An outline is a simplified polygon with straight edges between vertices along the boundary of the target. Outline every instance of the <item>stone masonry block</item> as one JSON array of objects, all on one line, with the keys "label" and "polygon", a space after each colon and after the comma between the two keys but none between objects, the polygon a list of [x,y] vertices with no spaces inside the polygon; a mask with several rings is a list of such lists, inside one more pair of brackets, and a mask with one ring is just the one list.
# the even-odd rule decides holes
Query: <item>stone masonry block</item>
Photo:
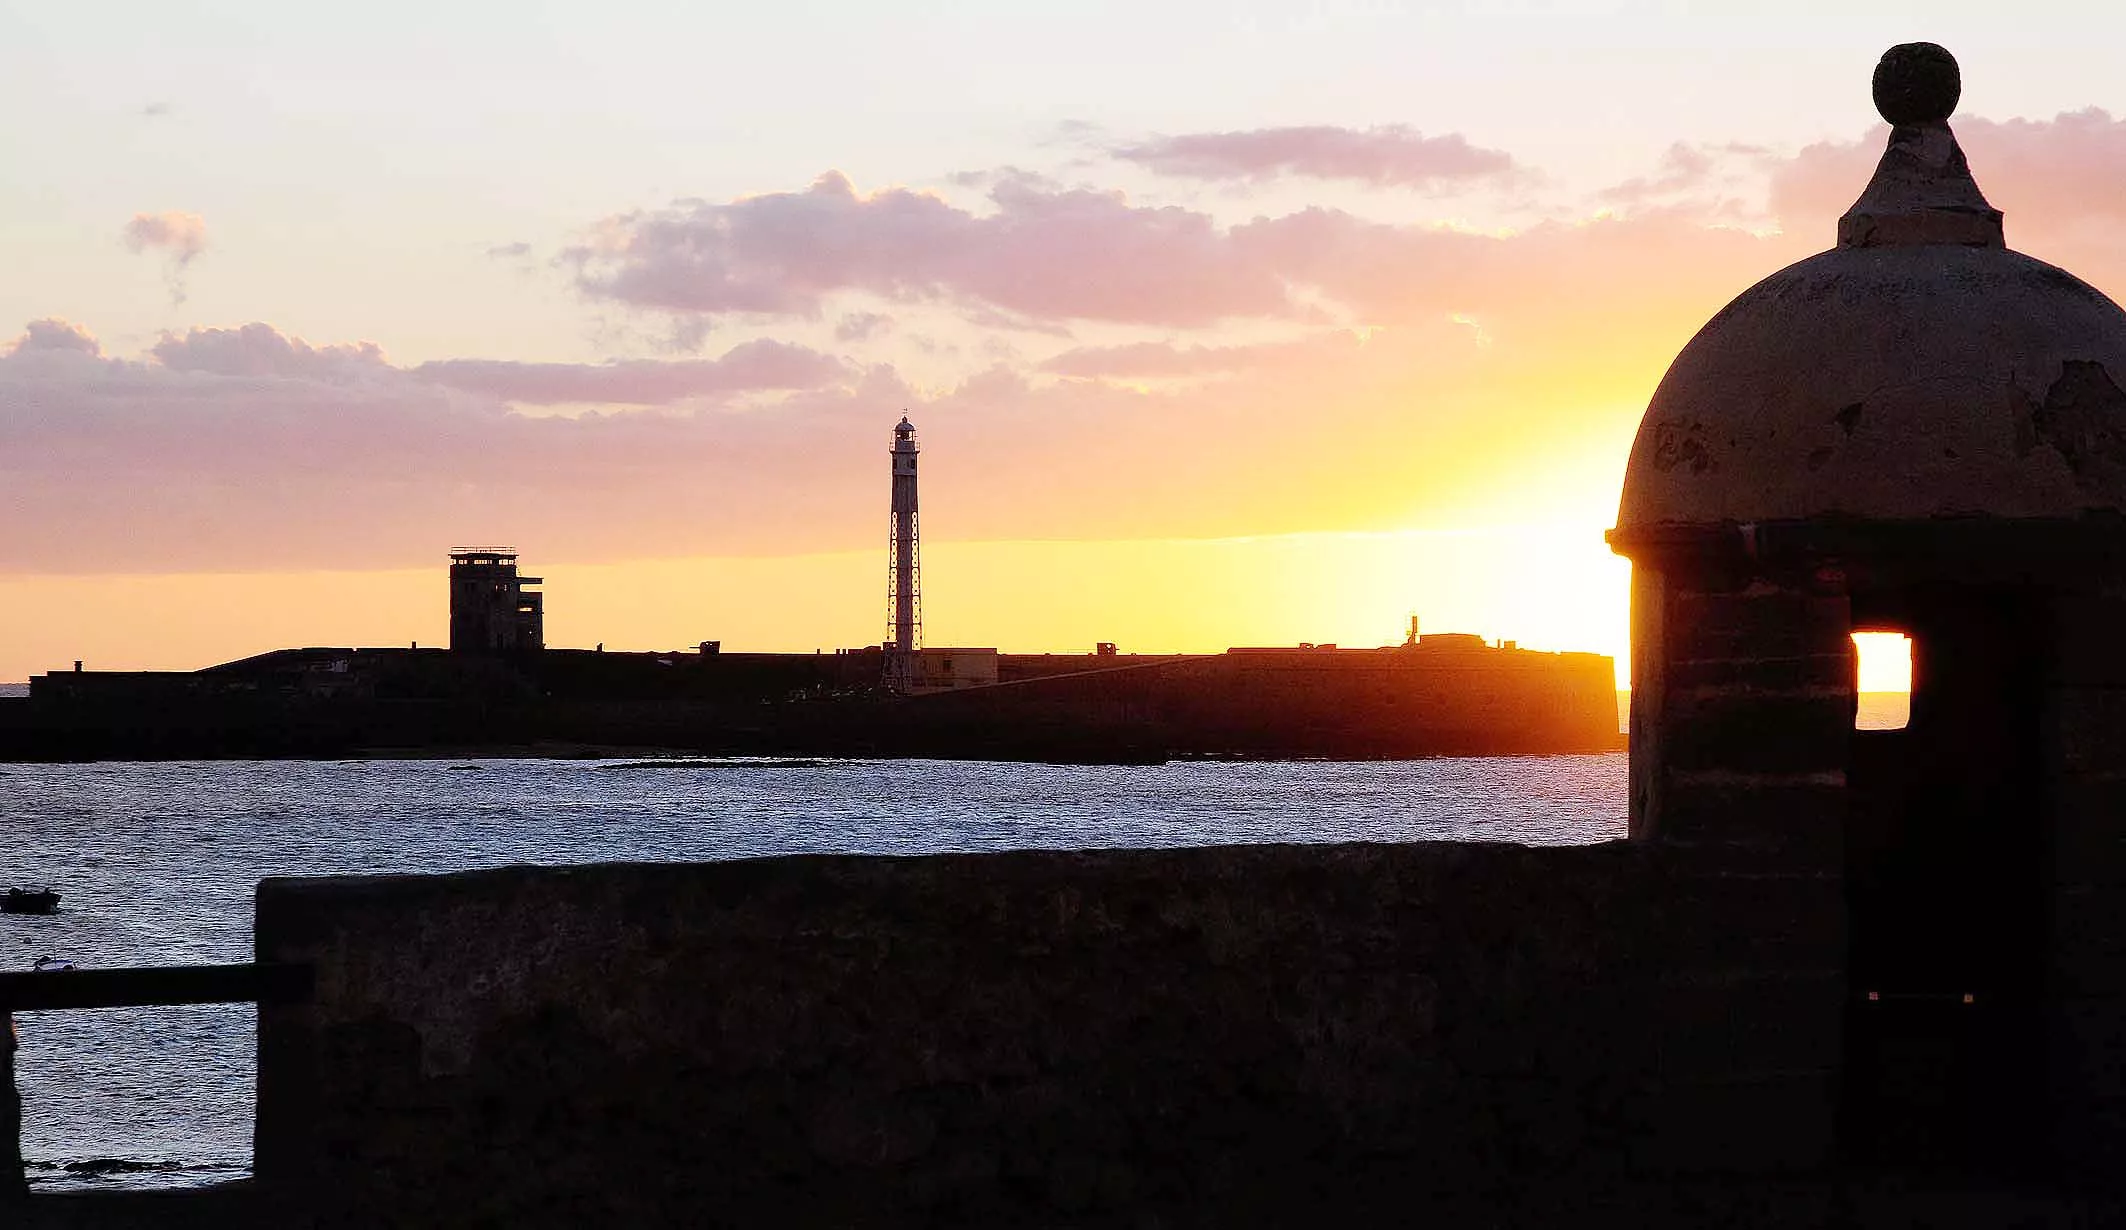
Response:
[{"label": "stone masonry block", "polygon": [[2088,596],[2064,598],[2056,605],[2049,631],[2054,649],[2054,677],[2066,686],[2126,688],[2126,642],[2119,637],[2119,629],[2126,626],[2126,600],[2115,596]]},{"label": "stone masonry block", "polygon": [[1669,663],[1669,686],[1678,689],[1737,689],[1756,688],[1781,692],[1815,689],[1853,689],[1855,685],[1855,657],[1848,651],[1791,656],[1760,656],[1701,658],[1680,658]]},{"label": "stone masonry block", "polygon": [[1844,968],[1846,957],[1846,915],[1843,880],[1826,874],[1731,874],[1677,875],[1670,884],[1664,917],[1668,925],[1656,939],[1650,958],[1677,978],[1755,976],[1778,973],[1833,973]]},{"label": "stone masonry block", "polygon": [[1737,593],[1678,592],[1671,596],[1667,610],[1668,653],[1672,660],[1833,655],[1851,652],[1850,605],[1844,597],[1828,597],[1800,590],[1768,588]]},{"label": "stone masonry block", "polygon": [[2046,955],[2045,984],[2048,995],[2068,999],[2082,999],[2094,997],[2126,996],[2126,949],[2071,945],[2056,945]]},{"label": "stone masonry block", "polygon": [[2060,954],[2126,953],[2126,885],[2056,885],[2051,896],[2053,948]]},{"label": "stone masonry block", "polygon": [[2053,1001],[2048,1010],[2048,1044],[2051,1092],[2053,1099],[2070,1101],[2126,1099],[2126,994],[2100,997],[2075,997]]},{"label": "stone masonry block", "polygon": [[2126,770],[2126,688],[2075,687],[2054,689],[2047,695],[2048,723],[2053,739],[2053,755],[2057,768],[2071,777]]},{"label": "stone masonry block", "polygon": [[2099,781],[2064,781],[2054,788],[2054,820],[2050,851],[2053,880],[2064,883],[2112,884],[2126,883],[2126,779]]},{"label": "stone masonry block", "polygon": [[1739,772],[1795,773],[1844,770],[1852,733],[1851,695],[1815,689],[1793,692],[1764,692],[1740,689],[1699,689],[1689,693],[1671,694],[1664,718],[1663,738],[1671,771],[1724,769]]},{"label": "stone masonry block", "polygon": [[1763,1073],[1836,1067],[1842,1054],[1847,981],[1836,974],[1772,975],[1743,974],[1730,978],[1674,981],[1658,990],[1646,1006],[1646,1018],[1655,1034],[1655,1066],[1661,1080],[1671,1084],[1743,1080]]},{"label": "stone masonry block", "polygon": [[1835,871],[1843,861],[1848,794],[1842,781],[1830,775],[1759,779],[1723,774],[1692,774],[1671,773],[1657,839],[1672,844],[1731,846],[1756,852],[1770,867],[1816,866]]},{"label": "stone masonry block", "polygon": [[1641,1111],[1642,1130],[1635,1134],[1631,1161],[1638,1170],[1656,1172],[1708,1172],[1728,1174],[1804,1171],[1821,1167],[1831,1159],[1836,1145],[1837,1092],[1835,1074],[1828,1069],[1766,1074],[1751,1080],[1666,1085],[1648,1093]]}]

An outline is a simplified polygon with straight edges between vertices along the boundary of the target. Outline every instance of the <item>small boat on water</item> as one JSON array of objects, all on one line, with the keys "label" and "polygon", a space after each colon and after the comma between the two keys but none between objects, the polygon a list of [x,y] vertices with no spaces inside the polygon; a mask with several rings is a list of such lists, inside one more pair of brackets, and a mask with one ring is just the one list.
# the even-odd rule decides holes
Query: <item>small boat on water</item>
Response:
[{"label": "small boat on water", "polygon": [[0,912],[15,914],[49,915],[57,912],[60,894],[47,886],[37,890],[10,888],[0,900]]}]

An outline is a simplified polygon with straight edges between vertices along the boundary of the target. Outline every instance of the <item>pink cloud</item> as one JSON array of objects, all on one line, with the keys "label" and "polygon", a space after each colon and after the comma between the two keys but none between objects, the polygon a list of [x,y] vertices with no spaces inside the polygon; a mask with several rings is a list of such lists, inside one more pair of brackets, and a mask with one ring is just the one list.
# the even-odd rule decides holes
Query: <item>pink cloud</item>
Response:
[{"label": "pink cloud", "polygon": [[[80,351],[16,350],[0,356],[0,449],[8,458],[13,523],[41,528],[0,543],[0,570],[68,572],[240,570],[331,565],[357,568],[426,557],[459,538],[518,535],[580,556],[680,549],[754,550],[820,544],[821,526],[805,509],[834,503],[841,482],[855,499],[855,476],[821,455],[820,436],[858,393],[827,394],[792,415],[616,413],[544,419],[516,413],[497,395],[457,389],[364,356],[365,347],[256,345],[268,326],[229,331],[200,347],[174,340],[159,349],[177,362],[100,358]],[[867,406],[916,402],[901,383],[857,378]],[[884,446],[856,447],[854,430],[832,429],[849,440],[850,470]],[[765,351],[733,364],[741,372]]]},{"label": "pink cloud", "polygon": [[[1754,145],[1675,145],[1652,173],[1607,189],[1599,199],[1633,206],[1627,218],[1553,220],[1507,235],[1375,222],[1336,209],[1312,208],[1226,227],[1196,210],[1139,207],[1117,194],[1060,186],[1020,172],[988,177],[990,210],[978,213],[936,196],[897,188],[863,197],[836,174],[806,190],[718,204],[691,202],[610,221],[598,241],[575,251],[583,288],[600,297],[697,321],[728,314],[814,316],[838,292],[949,302],[981,328],[1062,332],[1084,322],[1201,330],[1239,319],[1394,324],[1458,314],[1481,319],[1489,336],[1537,338],[1581,315],[1580,330],[1618,337],[1633,331],[1677,344],[1741,285],[1830,242],[1833,223],[1866,181],[1882,143],[1879,130],[1855,142],[1819,144],[1787,157]],[[2102,276],[2123,263],[2114,238],[2126,203],[2126,124],[2089,110],[2042,121],[1958,122],[1974,164],[2026,249]],[[1318,130],[1208,135],[1198,145],[1208,167],[1277,167]],[[1741,227],[1785,219],[1785,234],[1754,235]]]},{"label": "pink cloud", "polygon": [[1211,180],[1261,180],[1290,177],[1353,181],[1370,185],[1435,189],[1465,186],[1473,182],[1510,180],[1519,169],[1506,152],[1472,145],[1460,133],[1430,138],[1402,124],[1362,129],[1320,126],[1271,128],[1162,137],[1112,149],[1113,156],[1166,176]]},{"label": "pink cloud", "polygon": [[[150,352],[163,370],[233,377],[303,379],[330,383],[357,380],[412,381],[486,395],[507,402],[531,405],[574,404],[657,405],[730,393],[813,388],[848,379],[853,369],[843,360],[805,347],[763,338],[742,344],[718,358],[706,360],[623,360],[592,364],[540,363],[475,359],[439,360],[405,370],[390,365],[375,342],[315,346],[258,321],[233,329],[195,328],[183,335],[165,334]],[[53,321],[31,325],[33,335]]]},{"label": "pink cloud", "polygon": [[[1878,133],[1793,154],[1692,150],[1664,161],[1630,215],[1491,233],[1384,223],[1321,207],[1224,226],[1194,211],[1144,209],[1114,195],[1002,177],[981,212],[903,189],[860,196],[843,181],[719,206],[692,202],[615,221],[577,256],[587,290],[698,322],[732,313],[815,317],[821,334],[862,318],[836,295],[941,301],[961,322],[988,320],[986,332],[945,336],[930,367],[962,370],[918,387],[896,371],[781,342],[750,342],[716,358],[572,365],[455,359],[401,369],[368,344],[313,345],[260,324],[167,337],[142,359],[104,358],[85,329],[41,320],[0,357],[0,436],[16,533],[0,539],[0,569],[100,571],[383,564],[430,560],[438,544],[493,535],[554,559],[875,548],[884,432],[905,407],[926,433],[926,529],[945,538],[1223,535],[1507,520],[1554,496],[1552,474],[1587,474],[1595,509],[1614,498],[1614,476],[1585,460],[1612,449],[1616,473],[1650,387],[1689,335],[1756,278],[1830,243],[1834,220],[1864,185],[1882,140]],[[2113,291],[2126,287],[2126,125],[2088,111],[2045,121],[1959,122],[1974,167],[2022,245]],[[1715,226],[1687,199],[1744,172],[1759,176],[1751,208],[1777,210],[1784,234]],[[1311,311],[1376,329],[1271,341],[1213,326],[1234,319],[1270,320],[1286,334]],[[663,408],[536,417],[511,408],[563,400]],[[930,323],[909,320],[894,338],[913,355]],[[1022,332],[1028,327],[1097,338],[1074,348]]]},{"label": "pink cloud", "polygon": [[[2005,211],[2009,245],[2064,265],[2093,282],[2126,265],[2126,248],[2118,228],[2126,222],[2126,121],[2094,107],[2041,120],[1996,121],[1961,116],[1952,123],[1975,177],[1993,205]],[[1831,221],[1851,205],[1881,154],[1888,128],[1878,125],[1855,141],[1812,144],[1778,167],[1770,178],[1770,209],[1789,227],[1813,227],[1811,237],[1826,246],[1832,235]]]},{"label": "pink cloud", "polygon": [[977,215],[930,194],[895,188],[860,197],[845,177],[828,173],[805,192],[769,194],[721,204],[696,201],[610,219],[595,239],[568,252],[586,293],[641,308],[704,315],[739,313],[816,316],[830,293],[859,290],[896,301],[954,300],[1047,321],[1077,319],[1188,327],[1211,325],[1232,317],[1282,314],[1290,309],[1284,286],[1271,274],[1235,260],[1226,236],[1207,215],[1182,209],[1132,206],[1120,193],[1053,189],[1015,177],[996,184],[989,196],[995,212]]},{"label": "pink cloud", "polygon": [[873,312],[854,312],[844,314],[836,325],[835,339],[845,343],[869,340],[891,329],[893,321],[889,315]]},{"label": "pink cloud", "polygon": [[186,298],[184,275],[190,263],[206,249],[207,239],[204,220],[196,214],[168,210],[160,214],[136,213],[123,229],[121,239],[135,253],[157,252],[165,257],[167,264],[166,278],[173,304],[182,304]]},{"label": "pink cloud", "polygon": [[1777,160],[1766,147],[1737,143],[1712,145],[1678,142],[1669,146],[1654,174],[1635,177],[1597,192],[1595,200],[1607,204],[1633,206],[1662,201],[1674,201],[1710,193],[1733,194],[1744,190],[1750,180],[1761,181],[1764,167]]},{"label": "pink cloud", "polygon": [[[943,300],[979,327],[1061,333],[1081,322],[1205,330],[1239,319],[1378,324],[1480,311],[1551,310],[1578,295],[1597,303],[1657,267],[1689,289],[1724,285],[1740,271],[1769,272],[1765,257],[1785,249],[1738,232],[1713,231],[1669,208],[1593,224],[1549,223],[1509,236],[1373,222],[1342,211],[1317,208],[1227,227],[1192,209],[1135,207],[1119,194],[1049,187],[1017,175],[998,180],[989,193],[994,212],[976,215],[935,196],[898,189],[860,197],[842,177],[829,175],[805,192],[754,197],[723,205],[694,202],[608,221],[597,240],[573,251],[581,287],[591,295],[697,324],[724,315],[815,317],[835,293],[858,292],[896,300]],[[1658,296],[1695,309],[1704,297],[1663,291]]]},{"label": "pink cloud", "polygon": [[188,263],[206,249],[206,232],[203,219],[196,214],[170,211],[157,214],[137,213],[123,229],[123,239],[134,252],[154,250],[164,252],[180,264]]},{"label": "pink cloud", "polygon": [[[1057,382],[1000,363],[941,391],[914,388],[887,367],[845,372],[845,381],[745,406],[537,417],[513,412],[502,395],[522,390],[447,387],[422,372],[354,358],[359,373],[316,357],[362,355],[363,347],[258,345],[281,362],[227,361],[227,349],[169,347],[180,364],[23,350],[0,356],[0,454],[8,457],[13,534],[0,539],[0,571],[101,572],[353,567],[417,563],[454,540],[497,536],[556,559],[864,549],[877,537],[884,433],[904,408],[922,424],[940,461],[926,483],[945,537],[1204,535],[1360,524],[1446,498],[1452,484],[1418,481],[1409,471],[1474,433],[1527,434],[1528,423],[1468,398],[1485,356],[1443,327],[1324,355],[1264,353],[1248,381],[1149,394],[1095,378]],[[1299,405],[1310,429],[1290,429]],[[1354,462],[1349,441],[1370,441]],[[1406,410],[1422,388],[1423,414]]]},{"label": "pink cloud", "polygon": [[661,405],[697,397],[747,391],[815,388],[848,378],[853,370],[844,361],[808,348],[762,338],[739,345],[718,359],[661,361],[631,360],[594,364],[530,363],[464,359],[429,362],[411,370],[417,378],[460,389],[484,393],[518,404],[604,403],[608,404]]},{"label": "pink cloud", "polygon": [[[1336,210],[1316,208],[1245,224],[1233,230],[1233,244],[1247,259],[1333,302],[1364,324],[1397,324],[1464,316],[1481,320],[1488,335],[1527,346],[1565,347],[1572,338],[1603,336],[1628,341],[1622,354],[1644,355],[1649,346],[1678,347],[1701,322],[1742,287],[1806,252],[1782,237],[1760,238],[1741,231],[1704,226],[1695,215],[1659,210],[1584,222],[1547,222],[1518,232],[1495,234],[1374,222]],[[1589,358],[1604,362],[1598,346]]]},{"label": "pink cloud", "polygon": [[[1320,353],[1324,346],[1320,342],[1305,341],[1240,345],[1179,345],[1169,342],[1145,342],[1110,346],[1074,348],[1050,359],[1040,365],[1041,372],[1077,378],[1164,378],[1228,374],[1258,368],[1283,358]],[[1349,345],[1349,335],[1338,334],[1335,339]]]},{"label": "pink cloud", "polygon": [[75,353],[97,356],[102,353],[100,343],[81,327],[57,318],[48,318],[29,322],[22,337],[14,344],[11,353],[45,352]]},{"label": "pink cloud", "polygon": [[234,376],[265,376],[330,378],[376,374],[388,368],[380,347],[370,342],[314,347],[301,339],[287,337],[268,324],[254,322],[235,329],[195,328],[183,335],[165,334],[150,351],[166,369]]}]

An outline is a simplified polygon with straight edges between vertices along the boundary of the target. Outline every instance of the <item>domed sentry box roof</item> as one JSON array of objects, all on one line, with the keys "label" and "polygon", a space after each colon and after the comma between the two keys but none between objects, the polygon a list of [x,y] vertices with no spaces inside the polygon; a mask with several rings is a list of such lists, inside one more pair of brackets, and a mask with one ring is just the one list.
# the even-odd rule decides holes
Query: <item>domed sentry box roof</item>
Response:
[{"label": "domed sentry box roof", "polygon": [[[1631,456],[1612,545],[1633,559],[1629,834],[1655,851],[1673,878],[1678,935],[1720,933],[1716,956],[1675,955],[1678,985],[1727,987],[1727,1019],[1779,1020],[1760,1048],[1733,1047],[1686,1087],[1716,1109],[1688,1117],[1687,1137],[1718,1156],[1743,1157],[1775,1134],[1811,1157],[1914,1171],[2085,1166],[2111,1174],[2126,1142],[2117,1075],[2098,1059],[2126,1052],[2126,812],[2126,312],[2064,271],[2011,251],[1946,122],[1959,95],[1955,61],[1931,43],[1892,48],[1875,75],[1876,104],[1894,128],[1876,174],[1838,226],[1838,247],[1778,272],[1740,295],[1685,346],[1652,398]],[[1912,665],[1909,719],[1900,730],[1862,729],[1854,631],[1904,632]],[[1718,926],[1689,921],[1699,900],[1734,904]],[[1695,1036],[1702,1006],[1670,1018]]]},{"label": "domed sentry box roof", "polygon": [[1960,93],[1955,61],[1938,46],[1912,43],[1886,54],[1875,76],[1875,102],[1894,129],[1874,179],[1839,224],[1837,247],[1781,270],[1744,292],[1709,322],[1679,354],[1652,398],[1631,452],[1613,543],[1623,552],[1710,527],[1765,527],[1800,521],[1913,523],[1954,519],[2104,521],[2126,511],[2126,313],[2106,296],[2063,270],[2006,248],[2001,214],[1987,204],[1946,121]]}]

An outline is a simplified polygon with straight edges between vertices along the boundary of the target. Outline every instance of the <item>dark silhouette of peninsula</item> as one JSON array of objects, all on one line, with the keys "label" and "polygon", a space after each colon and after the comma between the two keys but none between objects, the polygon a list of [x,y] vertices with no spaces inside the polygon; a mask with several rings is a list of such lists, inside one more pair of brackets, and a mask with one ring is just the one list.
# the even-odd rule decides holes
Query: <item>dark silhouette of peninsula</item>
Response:
[{"label": "dark silhouette of peninsula", "polygon": [[1210,756],[1359,758],[1588,752],[1619,749],[1611,659],[1597,655],[1539,653],[1449,634],[1377,651],[1311,647],[1235,650],[1221,655],[1017,655],[968,650],[921,651],[916,664],[929,676],[942,664],[954,674],[905,691],[887,685],[887,648],[816,654],[722,654],[712,643],[690,652],[624,653],[550,648],[478,653],[434,649],[300,649],[279,651],[194,672],[55,672],[33,678],[29,698],[0,700],[0,757],[16,760],[327,757],[372,754],[590,754],[645,749],[724,755],[963,758],[1122,762]]}]

